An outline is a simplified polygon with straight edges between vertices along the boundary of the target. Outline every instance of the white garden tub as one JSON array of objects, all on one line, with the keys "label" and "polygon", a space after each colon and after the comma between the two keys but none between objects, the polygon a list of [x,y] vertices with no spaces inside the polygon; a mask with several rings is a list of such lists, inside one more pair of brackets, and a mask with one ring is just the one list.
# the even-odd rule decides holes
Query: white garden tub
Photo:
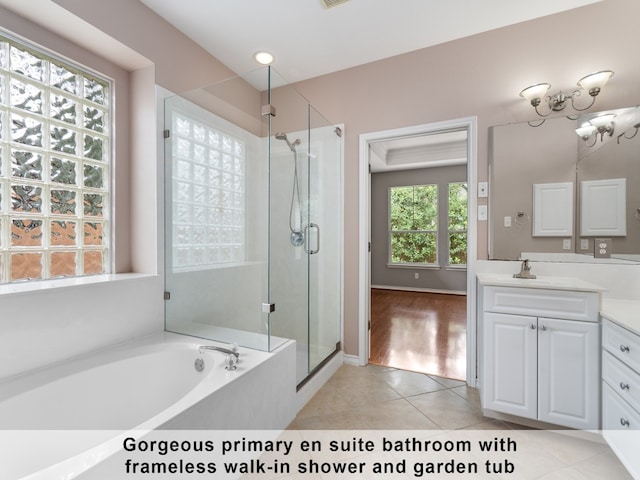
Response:
[{"label": "white garden tub", "polygon": [[[275,352],[270,353],[241,348],[239,362],[235,371],[225,370],[225,356],[218,352],[199,352],[198,345],[217,343],[180,335],[165,332],[148,337],[0,382],[0,450],[3,454],[0,479],[41,478],[49,480],[73,478],[118,450],[123,436],[132,431],[142,432],[157,429],[282,429],[295,417],[295,343],[289,341]],[[197,371],[194,364],[197,358],[204,359],[204,371]],[[36,355],[25,346],[24,355]],[[251,393],[260,390],[260,396]]]}]

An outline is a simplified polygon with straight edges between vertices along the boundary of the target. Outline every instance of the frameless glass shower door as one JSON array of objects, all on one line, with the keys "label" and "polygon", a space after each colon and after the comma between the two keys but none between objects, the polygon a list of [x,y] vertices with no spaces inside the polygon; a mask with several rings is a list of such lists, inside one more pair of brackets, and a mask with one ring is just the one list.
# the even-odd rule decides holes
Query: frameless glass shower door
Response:
[{"label": "frameless glass shower door", "polygon": [[340,131],[317,112],[302,95],[284,82],[270,67],[165,100],[165,230],[166,330],[271,351],[293,338],[298,344],[297,377],[299,384],[339,347],[341,322],[341,227],[342,167]]}]

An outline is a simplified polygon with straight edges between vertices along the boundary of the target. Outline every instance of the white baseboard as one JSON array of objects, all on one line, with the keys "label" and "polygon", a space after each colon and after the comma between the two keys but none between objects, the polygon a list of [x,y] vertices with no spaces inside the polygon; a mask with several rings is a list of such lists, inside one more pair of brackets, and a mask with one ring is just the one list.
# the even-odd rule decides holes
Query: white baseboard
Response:
[{"label": "white baseboard", "polygon": [[423,288],[397,286],[371,285],[371,289],[380,289],[389,290],[408,291],[415,292],[432,293],[443,294],[462,295],[466,296],[467,292],[465,291],[450,290],[446,290]]},{"label": "white baseboard", "polygon": [[350,355],[344,354],[343,357],[343,363],[346,365],[358,366],[362,366],[359,362],[359,356],[355,355]]}]

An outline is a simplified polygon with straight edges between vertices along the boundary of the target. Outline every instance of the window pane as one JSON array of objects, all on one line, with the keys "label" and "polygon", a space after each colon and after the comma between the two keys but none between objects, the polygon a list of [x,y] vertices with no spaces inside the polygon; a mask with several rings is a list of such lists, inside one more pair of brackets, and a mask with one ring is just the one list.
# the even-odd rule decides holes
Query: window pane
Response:
[{"label": "window pane", "polygon": [[467,230],[467,183],[453,183],[449,185],[449,206],[448,210],[449,214],[449,230]]},{"label": "window pane", "polygon": [[437,233],[391,233],[391,248],[392,254],[391,259],[393,263],[414,263],[435,264],[437,261]]},{"label": "window pane", "polygon": [[11,226],[11,244],[15,247],[21,247],[42,246],[42,221],[26,219],[13,219]]},{"label": "window pane", "polygon": [[50,225],[51,239],[50,245],[55,246],[71,246],[76,245],[77,236],[76,227],[76,222],[69,221],[53,220]]},{"label": "window pane", "polygon": [[41,180],[42,178],[42,156],[33,152],[18,150],[14,150],[12,153],[12,176],[26,179]]},{"label": "window pane", "polygon": [[12,78],[11,83],[11,106],[23,110],[33,113],[42,114],[43,112],[43,94],[42,90],[30,84],[24,83]]},{"label": "window pane", "polygon": [[84,254],[84,274],[99,274],[104,272],[103,259],[102,252],[98,251],[85,251]]},{"label": "window pane", "polygon": [[76,162],[71,160],[52,157],[51,162],[51,181],[54,182],[72,185],[76,183]]},{"label": "window pane", "polygon": [[74,252],[52,252],[50,258],[50,273],[51,277],[66,276],[74,276],[76,273],[76,260],[77,254]]},{"label": "window pane", "polygon": [[11,263],[10,267],[11,271],[11,281],[30,279],[38,279],[42,278],[42,253],[15,253],[11,255]]},{"label": "window pane", "polygon": [[418,186],[414,187],[415,194],[414,209],[414,230],[437,230],[438,226],[438,203],[437,201],[438,189],[437,185],[427,185],[423,186]]},{"label": "window pane", "polygon": [[11,44],[10,51],[10,63],[12,71],[18,73],[35,80],[42,81],[44,77],[44,60],[35,56],[29,52]]},{"label": "window pane", "polygon": [[38,147],[42,147],[43,133],[43,127],[42,122],[34,119],[13,113],[11,115],[11,139],[15,142],[30,146]]},{"label": "window pane", "polygon": [[449,265],[467,265],[467,233],[449,233]]}]

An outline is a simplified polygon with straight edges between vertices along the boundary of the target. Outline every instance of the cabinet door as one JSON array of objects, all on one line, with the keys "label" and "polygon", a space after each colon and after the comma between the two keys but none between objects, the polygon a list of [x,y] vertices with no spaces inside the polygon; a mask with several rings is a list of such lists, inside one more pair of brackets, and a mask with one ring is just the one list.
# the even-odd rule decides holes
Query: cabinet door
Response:
[{"label": "cabinet door", "polygon": [[484,352],[483,356],[484,368],[483,390],[484,408],[529,418],[537,418],[537,325],[535,317],[484,312]]},{"label": "cabinet door", "polygon": [[539,419],[551,423],[579,429],[599,429],[599,369],[600,361],[599,338],[599,324],[587,322],[538,318],[538,360],[539,364],[538,385],[538,399]]}]

